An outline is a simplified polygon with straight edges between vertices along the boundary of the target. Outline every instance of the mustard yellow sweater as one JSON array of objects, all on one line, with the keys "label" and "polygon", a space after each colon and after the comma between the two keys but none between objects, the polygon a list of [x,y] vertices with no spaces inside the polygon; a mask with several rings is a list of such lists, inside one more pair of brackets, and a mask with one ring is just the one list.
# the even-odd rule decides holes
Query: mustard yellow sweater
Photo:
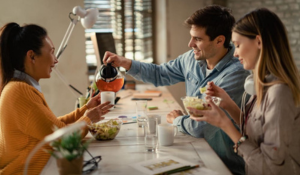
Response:
[{"label": "mustard yellow sweater", "polygon": [[[41,93],[32,86],[24,82],[18,81],[11,81],[4,88],[0,97],[0,175],[23,174],[23,171],[26,159],[30,152],[37,144],[40,141],[46,136],[53,132],[52,128],[55,125],[60,128],[65,126],[68,124],[79,121],[83,121],[90,122],[89,118],[84,116],[83,115],[87,108],[86,105],[66,115],[57,118],[52,112],[48,106],[42,93]],[[41,149],[31,160],[28,171],[30,175],[40,174],[50,157],[50,155]],[[88,129],[84,129],[84,135],[86,135]],[[49,146],[45,146],[45,148],[49,148]]]}]

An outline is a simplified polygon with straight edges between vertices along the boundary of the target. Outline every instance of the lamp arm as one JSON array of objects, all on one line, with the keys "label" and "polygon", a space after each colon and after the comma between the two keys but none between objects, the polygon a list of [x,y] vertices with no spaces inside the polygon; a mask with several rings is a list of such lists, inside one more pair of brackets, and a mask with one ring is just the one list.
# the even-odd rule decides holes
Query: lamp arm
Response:
[{"label": "lamp arm", "polygon": [[[78,94],[81,95],[82,97],[83,93],[81,92],[73,86],[70,84],[68,82],[62,75],[59,71],[56,66],[53,68],[53,72],[56,73],[56,74],[61,81],[65,84],[77,100],[78,96]],[[77,95],[74,91],[74,90],[78,93]]]},{"label": "lamp arm", "polygon": [[[71,35],[75,26],[80,19],[79,15],[78,18],[71,18],[71,15],[75,15],[72,13],[73,12],[69,13],[69,17],[71,21],[69,25],[61,43],[58,50],[57,49],[56,57],[58,60],[66,48]],[[78,96],[79,95],[75,94],[73,90],[75,90],[78,94],[83,95],[82,92],[81,92],[73,86],[67,82],[65,78],[63,77],[55,65],[54,71],[61,81],[69,88],[73,95],[77,98]]]},{"label": "lamp arm", "polygon": [[69,40],[75,26],[80,19],[79,15],[78,18],[79,19],[72,19],[70,16],[72,13],[70,13],[69,16],[70,17],[71,21],[64,36],[62,41],[60,45],[58,50],[57,51],[56,56],[58,60],[59,58],[64,51],[67,46],[67,44]]},{"label": "lamp arm", "polygon": [[[90,28],[93,26],[97,19],[98,14],[98,10],[99,9],[85,10],[78,6],[77,6],[73,8],[73,12],[71,12],[69,13],[69,17],[71,21],[69,25],[61,43],[58,50],[57,49],[56,57],[58,60],[66,48],[71,35],[75,26],[80,19],[82,20],[81,22],[84,28]],[[67,82],[60,73],[59,71],[54,69],[54,71],[58,76],[70,90],[71,88],[74,95],[73,89],[74,90],[81,95],[84,95],[79,91],[75,88],[75,87],[68,83]],[[76,98],[78,97],[75,94]],[[71,17],[72,15],[73,17],[73,18]]]}]

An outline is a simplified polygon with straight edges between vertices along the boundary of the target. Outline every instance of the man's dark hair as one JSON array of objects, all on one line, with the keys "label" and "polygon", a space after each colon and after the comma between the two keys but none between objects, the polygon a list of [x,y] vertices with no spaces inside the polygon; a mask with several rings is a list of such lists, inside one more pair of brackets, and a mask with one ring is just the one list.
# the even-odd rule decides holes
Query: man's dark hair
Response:
[{"label": "man's dark hair", "polygon": [[209,36],[211,41],[215,39],[217,36],[221,35],[225,36],[225,40],[224,45],[225,48],[228,48],[230,43],[231,37],[232,32],[231,31],[235,22],[235,18],[232,16],[231,11],[230,9],[216,5],[212,5],[198,10],[189,17],[185,22],[186,24],[190,26],[194,25],[198,27],[202,27],[206,29],[206,35],[208,35]]}]

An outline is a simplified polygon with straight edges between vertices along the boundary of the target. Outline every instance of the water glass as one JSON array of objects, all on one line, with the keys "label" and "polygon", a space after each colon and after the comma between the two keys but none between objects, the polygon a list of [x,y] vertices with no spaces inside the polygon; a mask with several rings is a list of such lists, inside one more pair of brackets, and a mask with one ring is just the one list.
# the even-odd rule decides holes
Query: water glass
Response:
[{"label": "water glass", "polygon": [[80,107],[84,106],[86,102],[86,98],[83,96],[82,96],[78,98],[79,103],[79,107]]},{"label": "water glass", "polygon": [[145,147],[147,152],[155,152],[157,147],[157,135],[155,134],[146,133],[145,138]]},{"label": "water glass", "polygon": [[159,115],[147,115],[147,126],[150,133],[153,134],[157,132],[157,125],[161,123],[161,116]]},{"label": "water glass", "polygon": [[147,101],[137,101],[136,104],[136,109],[137,121],[138,127],[144,127],[145,125],[145,123],[147,119]]},{"label": "water glass", "polygon": [[158,123],[158,119],[161,119],[151,116],[153,117],[147,118],[146,123],[144,127],[145,141],[145,147],[147,152],[155,152],[157,148],[158,142],[157,127]]}]

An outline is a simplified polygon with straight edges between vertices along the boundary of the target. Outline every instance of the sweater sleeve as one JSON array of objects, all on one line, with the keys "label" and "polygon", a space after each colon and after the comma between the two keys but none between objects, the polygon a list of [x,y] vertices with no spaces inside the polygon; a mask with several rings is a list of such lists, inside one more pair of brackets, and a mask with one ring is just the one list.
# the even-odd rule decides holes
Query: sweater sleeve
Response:
[{"label": "sweater sleeve", "polygon": [[[63,116],[58,117],[58,119],[66,124],[69,124],[74,122],[78,120],[85,120],[88,124],[89,120],[88,117],[84,116],[83,116],[86,110],[87,110],[87,106],[85,104],[84,106],[75,110],[70,113]],[[88,118],[86,119],[81,119],[83,118]]]},{"label": "sweater sleeve", "polygon": [[[20,118],[17,118],[15,123],[20,131],[28,135],[37,139],[41,140],[47,135],[53,133],[53,129],[54,125],[60,128],[64,127],[68,124],[75,122],[84,121],[88,123],[91,121],[85,116],[82,117],[87,107],[85,106],[59,118],[56,117],[47,105],[43,95],[32,87],[28,87],[20,86],[19,90],[15,90],[14,101],[18,102],[17,106],[19,106],[18,113]],[[87,133],[87,127],[83,128],[82,136],[84,137]]]},{"label": "sweater sleeve", "polygon": [[[86,116],[84,116],[85,111],[87,110],[87,106],[85,104],[84,106],[75,110],[70,113],[63,116],[58,117],[59,120],[66,124],[70,124],[75,122],[84,121],[88,124],[92,123],[90,119]],[[88,132],[88,128],[87,126],[82,129],[82,138],[84,138]]]}]

